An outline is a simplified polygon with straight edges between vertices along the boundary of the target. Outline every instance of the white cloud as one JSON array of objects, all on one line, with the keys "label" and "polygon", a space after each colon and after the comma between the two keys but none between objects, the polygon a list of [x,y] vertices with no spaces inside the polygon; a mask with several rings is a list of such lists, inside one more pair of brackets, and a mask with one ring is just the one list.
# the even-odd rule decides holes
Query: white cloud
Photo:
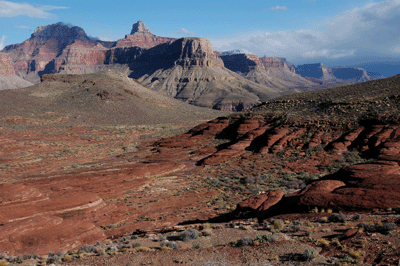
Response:
[{"label": "white cloud", "polygon": [[279,6],[271,7],[269,10],[273,12],[276,11],[287,11],[288,8],[285,6],[281,6],[277,5]]},{"label": "white cloud", "polygon": [[194,32],[192,31],[190,31],[184,28],[181,28],[179,32],[178,33],[179,35],[190,36],[194,36]]},{"label": "white cloud", "polygon": [[113,38],[108,36],[99,36],[98,39],[102,41],[114,41],[118,38]]},{"label": "white cloud", "polygon": [[3,50],[5,45],[4,44],[6,37],[7,36],[3,35],[0,40],[0,50]]},{"label": "white cloud", "polygon": [[9,1],[0,1],[0,17],[6,17],[25,16],[37,18],[50,18],[56,16],[46,11],[58,9],[65,9],[69,7],[58,6],[42,5],[33,5],[26,3],[17,3]]},{"label": "white cloud", "polygon": [[23,25],[18,25],[20,26],[16,26],[17,28],[22,29],[31,29],[31,27]]},{"label": "white cloud", "polygon": [[399,56],[399,52],[400,34],[400,0],[386,0],[386,1],[368,4],[361,8],[356,8],[339,14],[326,20],[323,24],[313,29],[308,29],[292,31],[261,32],[251,33],[244,37],[233,39],[228,38],[212,41],[215,50],[222,51],[237,49],[250,51],[250,52],[259,56],[269,55],[273,55],[287,58],[295,63],[304,63],[309,62],[311,58],[315,61],[338,60],[352,60],[358,58],[386,57]]}]

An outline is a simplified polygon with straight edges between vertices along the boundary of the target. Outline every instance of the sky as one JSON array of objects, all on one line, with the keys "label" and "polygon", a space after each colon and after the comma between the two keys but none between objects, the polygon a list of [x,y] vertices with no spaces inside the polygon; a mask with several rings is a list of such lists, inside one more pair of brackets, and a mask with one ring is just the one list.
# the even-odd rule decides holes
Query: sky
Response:
[{"label": "sky", "polygon": [[237,49],[260,56],[269,56],[284,57],[295,65],[320,62],[329,67],[345,66],[360,67],[389,76],[400,74],[400,0],[254,0],[246,2],[235,0],[204,0],[200,1],[182,0],[150,0],[144,1],[130,0],[114,1],[72,0],[66,1],[54,0],[48,1],[44,0],[0,1],[0,50],[10,44],[20,43],[29,38],[37,27],[62,22],[81,27],[90,36],[104,40],[115,41],[130,33],[133,23],[142,20],[153,34],[164,37],[201,37],[210,40],[215,50],[222,52]]}]

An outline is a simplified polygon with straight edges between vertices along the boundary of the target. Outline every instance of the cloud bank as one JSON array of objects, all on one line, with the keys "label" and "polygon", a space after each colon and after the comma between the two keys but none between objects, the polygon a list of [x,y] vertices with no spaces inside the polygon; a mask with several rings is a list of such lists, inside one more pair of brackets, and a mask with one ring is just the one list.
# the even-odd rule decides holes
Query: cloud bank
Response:
[{"label": "cloud bank", "polygon": [[215,50],[222,51],[237,49],[243,50],[261,56],[267,55],[271,56],[284,57],[296,64],[315,62],[337,61],[353,61],[362,60],[368,58],[383,58],[387,57],[400,56],[400,5],[400,0],[389,0],[381,2],[369,4],[361,8],[356,8],[339,14],[326,20],[323,24],[313,29],[308,29],[292,31],[263,32],[251,33],[235,40],[230,39],[220,40],[213,42]]},{"label": "cloud bank", "polygon": [[9,1],[0,1],[0,17],[7,17],[26,16],[34,18],[52,18],[56,16],[46,11],[58,9],[66,9],[67,7],[60,6],[42,5],[33,5],[26,3],[17,3]]}]

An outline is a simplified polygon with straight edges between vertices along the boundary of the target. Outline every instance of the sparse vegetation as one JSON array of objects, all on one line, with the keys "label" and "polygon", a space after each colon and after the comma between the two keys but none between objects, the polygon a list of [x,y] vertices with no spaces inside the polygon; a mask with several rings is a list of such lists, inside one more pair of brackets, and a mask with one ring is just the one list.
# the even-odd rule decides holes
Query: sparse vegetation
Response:
[{"label": "sparse vegetation", "polygon": [[186,242],[191,240],[196,239],[199,237],[199,231],[195,229],[188,229],[188,230],[183,232],[178,235],[178,239]]},{"label": "sparse vegetation", "polygon": [[347,218],[346,215],[345,215],[341,213],[336,213],[332,214],[332,215],[328,217],[328,221],[330,222],[334,222],[336,223],[340,222],[343,223],[345,222]]},{"label": "sparse vegetation", "polygon": [[309,248],[305,250],[303,254],[304,260],[309,261],[313,260],[318,254],[317,250],[313,248]]}]

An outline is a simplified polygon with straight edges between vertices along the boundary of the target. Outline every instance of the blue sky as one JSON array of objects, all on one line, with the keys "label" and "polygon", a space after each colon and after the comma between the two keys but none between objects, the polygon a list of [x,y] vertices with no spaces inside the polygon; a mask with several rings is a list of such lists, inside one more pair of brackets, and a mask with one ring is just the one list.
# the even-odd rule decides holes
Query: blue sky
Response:
[{"label": "blue sky", "polygon": [[281,0],[225,1],[211,0],[193,1],[188,0],[138,1],[133,0],[113,1],[74,0],[66,1],[50,0],[0,1],[0,49],[6,45],[22,42],[30,37],[36,27],[55,23],[59,21],[82,27],[88,35],[105,40],[118,40],[130,32],[132,24],[141,19],[155,35],[167,37],[179,37],[194,36],[209,39],[213,44],[215,50],[221,51],[239,49],[261,56],[265,55],[283,57],[295,64],[322,62],[328,66],[363,66],[376,71],[386,66],[385,73],[395,74],[400,73],[399,63],[400,59],[400,0]]}]

